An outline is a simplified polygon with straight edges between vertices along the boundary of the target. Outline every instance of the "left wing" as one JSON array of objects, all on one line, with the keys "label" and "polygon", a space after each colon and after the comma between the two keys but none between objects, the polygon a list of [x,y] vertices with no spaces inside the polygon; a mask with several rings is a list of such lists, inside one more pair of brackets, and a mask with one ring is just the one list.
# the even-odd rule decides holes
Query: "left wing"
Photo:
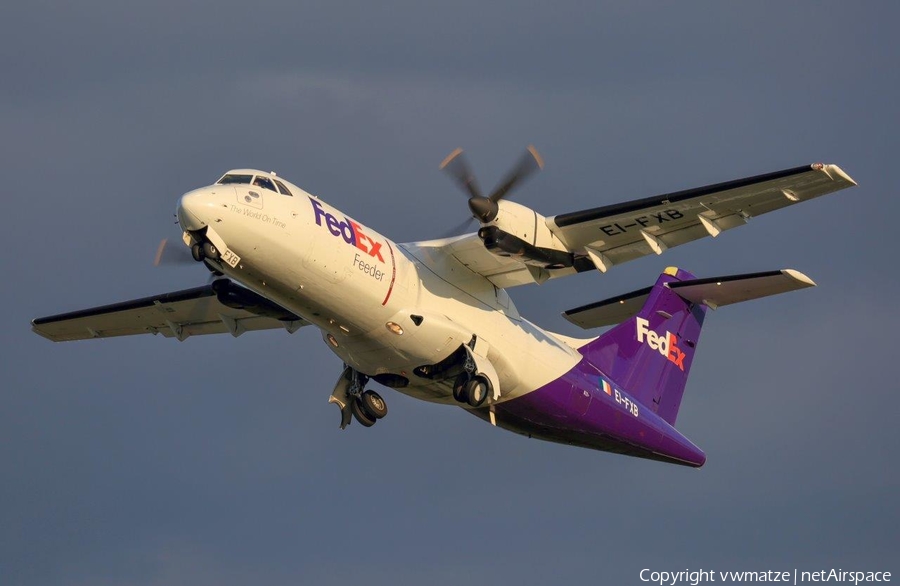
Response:
[{"label": "left wing", "polygon": [[292,333],[308,322],[261,296],[222,278],[208,285],[104,306],[36,319],[32,320],[32,329],[36,333],[54,342],[144,334],[161,334],[166,337],[174,337],[181,341],[192,335],[228,333],[235,337],[246,331],[283,328]]},{"label": "left wing", "polygon": [[500,245],[494,253],[487,249],[488,242],[474,234],[458,238],[416,243],[416,247],[430,256],[452,259],[492,282],[499,289],[530,283],[542,283],[547,280],[595,269],[605,272],[613,266],[651,254],[662,254],[666,249],[708,236],[713,238],[723,231],[742,225],[750,218],[856,185],[854,181],[836,165],[817,163],[712,185],[545,218],[521,205],[511,209],[505,201],[499,201],[500,211],[495,221],[482,225],[512,244]]}]

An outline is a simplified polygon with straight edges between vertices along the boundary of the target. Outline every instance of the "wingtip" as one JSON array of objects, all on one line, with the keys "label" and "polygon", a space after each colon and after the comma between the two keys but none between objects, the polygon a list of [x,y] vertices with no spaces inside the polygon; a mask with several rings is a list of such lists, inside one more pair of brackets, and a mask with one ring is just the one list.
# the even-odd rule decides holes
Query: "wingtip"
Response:
[{"label": "wingtip", "polygon": [[808,287],[813,287],[817,285],[812,279],[803,273],[794,269],[784,269],[780,272],[785,275],[790,277],[799,283],[803,286]]},{"label": "wingtip", "polygon": [[857,186],[859,184],[853,179],[837,165],[829,165],[833,172],[839,176],[840,178],[849,183],[853,186]]},{"label": "wingtip", "polygon": [[859,184],[853,179],[836,164],[815,163],[810,166],[814,170],[822,171],[833,180],[836,180],[835,176],[841,180],[853,186],[857,186]]}]

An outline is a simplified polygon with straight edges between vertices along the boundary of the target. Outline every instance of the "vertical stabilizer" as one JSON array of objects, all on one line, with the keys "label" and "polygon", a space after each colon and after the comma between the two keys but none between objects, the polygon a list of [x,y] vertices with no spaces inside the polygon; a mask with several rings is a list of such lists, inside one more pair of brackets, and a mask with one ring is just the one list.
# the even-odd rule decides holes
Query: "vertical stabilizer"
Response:
[{"label": "vertical stabilizer", "polygon": [[668,287],[668,283],[679,281],[694,280],[694,275],[670,266],[660,277],[651,289],[640,311],[601,336],[579,349],[582,355],[633,397],[673,426],[681,403],[705,315],[706,306],[685,300]]}]

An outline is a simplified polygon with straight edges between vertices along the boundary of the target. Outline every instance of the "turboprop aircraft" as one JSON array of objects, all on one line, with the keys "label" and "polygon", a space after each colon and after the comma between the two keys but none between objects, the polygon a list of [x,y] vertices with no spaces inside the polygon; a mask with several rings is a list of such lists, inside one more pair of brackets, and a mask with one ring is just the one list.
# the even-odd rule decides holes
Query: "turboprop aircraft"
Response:
[{"label": "turboprop aircraft", "polygon": [[[292,334],[304,326],[313,326],[345,365],[328,400],[340,408],[342,429],[355,420],[368,428],[388,414],[385,399],[366,385],[371,381],[423,400],[457,406],[495,425],[530,437],[695,467],[703,466],[706,455],[674,427],[707,309],[815,285],[808,277],[792,269],[704,278],[674,267],[666,269],[650,287],[563,312],[564,318],[585,329],[614,326],[602,335],[578,339],[543,330],[520,315],[506,290],[590,271],[606,272],[620,264],[704,237],[714,237],[757,216],[856,185],[838,166],[819,163],[652,197],[547,217],[505,197],[544,163],[531,147],[495,190],[484,196],[459,148],[440,165],[466,191],[472,217],[480,223],[477,233],[421,242],[397,243],[275,174],[253,169],[231,169],[212,185],[186,192],[177,202],[177,218],[183,233],[183,251],[218,277],[205,286],[32,320],[33,331],[51,340],[64,341],[150,333],[183,340],[200,334],[228,333],[236,337],[248,331],[278,328]],[[161,245],[157,260],[172,250]]]}]

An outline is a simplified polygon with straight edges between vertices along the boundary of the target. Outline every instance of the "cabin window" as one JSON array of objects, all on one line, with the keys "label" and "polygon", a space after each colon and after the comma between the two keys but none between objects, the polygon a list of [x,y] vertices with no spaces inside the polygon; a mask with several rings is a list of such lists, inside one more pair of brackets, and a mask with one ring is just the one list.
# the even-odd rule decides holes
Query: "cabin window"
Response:
[{"label": "cabin window", "polygon": [[250,184],[253,176],[248,174],[226,174],[220,179],[215,183],[224,185],[227,184]]}]

